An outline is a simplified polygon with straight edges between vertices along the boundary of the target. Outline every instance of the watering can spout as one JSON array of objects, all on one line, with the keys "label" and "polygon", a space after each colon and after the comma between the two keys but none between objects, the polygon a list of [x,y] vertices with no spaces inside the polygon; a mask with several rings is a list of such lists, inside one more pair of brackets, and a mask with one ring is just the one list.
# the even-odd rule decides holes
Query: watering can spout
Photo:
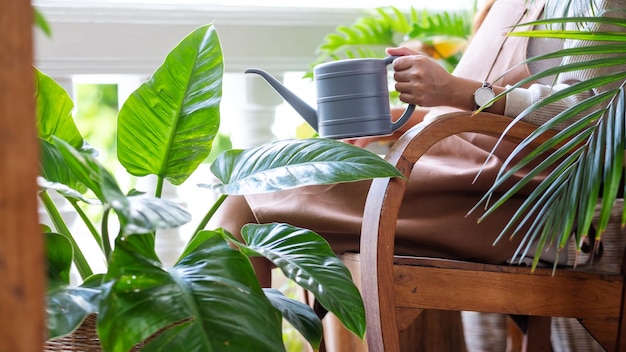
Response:
[{"label": "watering can spout", "polygon": [[252,73],[257,74],[264,78],[272,88],[302,116],[307,123],[317,131],[318,131],[318,119],[316,110],[309,105],[283,85],[282,83],[266,72],[260,69],[252,68],[245,70],[245,73]]}]

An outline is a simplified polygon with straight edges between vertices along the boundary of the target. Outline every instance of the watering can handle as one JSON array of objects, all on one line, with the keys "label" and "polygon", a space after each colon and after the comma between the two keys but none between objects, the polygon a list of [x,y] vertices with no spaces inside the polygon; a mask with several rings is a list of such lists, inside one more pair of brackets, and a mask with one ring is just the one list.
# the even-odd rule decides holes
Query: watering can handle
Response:
[{"label": "watering can handle", "polygon": [[392,131],[396,131],[397,130],[405,124],[409,120],[415,109],[415,105],[413,104],[409,104],[401,117],[392,123],[391,127]]},{"label": "watering can handle", "polygon": [[[402,115],[399,119],[392,123],[391,127],[392,131],[395,131],[404,125],[410,118],[415,109],[415,105],[413,104],[409,104],[406,109]],[[384,60],[385,65],[388,65],[392,63],[395,59],[399,57],[400,56],[387,56]]]},{"label": "watering can handle", "polygon": [[392,63],[396,58],[401,57],[399,56],[388,56],[383,59],[386,66],[387,65],[388,65]]}]

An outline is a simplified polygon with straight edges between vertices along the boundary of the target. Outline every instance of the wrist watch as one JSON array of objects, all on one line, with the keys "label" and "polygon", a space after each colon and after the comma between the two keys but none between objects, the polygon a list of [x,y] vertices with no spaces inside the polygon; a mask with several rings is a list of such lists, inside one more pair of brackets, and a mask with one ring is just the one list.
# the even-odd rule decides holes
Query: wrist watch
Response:
[{"label": "wrist watch", "polygon": [[491,84],[485,81],[474,93],[475,109],[476,110],[480,108],[484,109],[490,107],[493,103],[490,101],[496,96],[492,88]]}]

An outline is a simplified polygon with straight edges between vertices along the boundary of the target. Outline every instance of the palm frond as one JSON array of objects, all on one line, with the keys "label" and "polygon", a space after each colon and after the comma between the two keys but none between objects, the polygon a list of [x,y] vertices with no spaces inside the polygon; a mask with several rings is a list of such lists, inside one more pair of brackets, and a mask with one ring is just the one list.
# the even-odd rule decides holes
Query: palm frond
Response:
[{"label": "palm frond", "polygon": [[466,38],[471,31],[471,15],[468,11],[458,12],[445,12],[429,14],[425,9],[420,17],[419,16],[417,21],[413,22],[411,31],[407,34],[409,38],[426,38],[434,36],[438,36],[443,34],[455,37]]},{"label": "palm frond", "polygon": [[541,38],[571,39],[586,40],[598,40],[605,41],[626,42],[626,37],[623,33],[607,32],[584,32],[572,30],[535,30],[531,31],[523,31],[510,33],[513,36],[523,36]]},{"label": "palm frond", "polygon": [[[399,46],[402,42],[413,39],[427,42],[438,36],[467,38],[471,30],[471,14],[467,11],[453,12],[430,13],[425,10],[421,11],[412,8],[405,12],[393,6],[374,8],[351,25],[341,25],[336,27],[335,31],[326,35],[317,49],[317,57],[311,65],[311,69],[305,74],[306,78],[313,78],[312,68],[316,65],[325,62],[342,59],[357,58],[381,58],[386,56],[385,48]],[[459,58],[453,58],[453,65]]]},{"label": "palm frond", "polygon": [[[557,24],[565,24],[569,23],[584,24],[594,23],[601,24],[607,24],[626,27],[626,25],[622,19],[610,17],[592,17],[572,16],[568,17],[545,19],[541,19],[533,21],[525,22],[523,26],[532,25],[530,26],[544,25],[551,27]],[[545,31],[539,30],[532,30],[530,31],[514,32],[510,35],[519,36],[544,36],[553,37],[552,31],[550,30]]]},{"label": "palm frond", "polygon": [[388,23],[392,31],[399,33],[408,33],[411,28],[411,22],[406,14],[397,8],[392,6],[388,7],[377,8],[376,12],[384,22],[384,23]]},{"label": "palm frond", "polygon": [[[626,58],[622,57],[609,57],[562,65],[548,69],[523,79],[511,86],[511,88],[498,96],[503,96],[514,88],[518,88],[527,84],[545,77],[555,76],[564,73],[581,70],[622,65],[626,63]],[[576,93],[573,89],[565,94],[569,96],[579,93],[587,87],[596,88],[602,85],[622,80],[625,72],[617,72],[613,75],[606,75],[597,77],[592,80],[578,83]],[[561,50],[545,56],[549,58],[561,57],[573,55],[561,55]],[[544,101],[541,106],[534,107],[534,111],[537,108],[563,98],[561,95],[557,100],[553,97],[549,97],[550,101]],[[596,47],[588,47],[588,50],[594,50]],[[621,55],[625,52],[615,52]],[[529,60],[525,62],[531,62],[536,60]],[[608,53],[606,50],[602,53]],[[497,82],[500,78],[494,80]],[[586,55],[590,54],[588,51]],[[578,55],[585,55],[582,53]]]},{"label": "palm frond", "polygon": [[[518,234],[524,225],[528,228],[515,255],[523,257],[529,251],[531,243],[536,242],[537,248],[536,259],[545,247],[556,245],[564,249],[573,231],[577,245],[589,234],[595,210],[599,206],[599,219],[596,230],[596,239],[600,239],[606,228],[611,211],[620,192],[623,178],[626,143],[626,62],[625,49],[626,35],[617,28],[626,26],[626,19],[606,17],[577,17],[536,21],[545,25],[573,22],[590,23],[617,26],[614,31],[591,32],[584,30],[535,30],[513,33],[513,35],[591,41],[598,44],[566,49],[529,59],[524,63],[558,57],[578,56],[591,58],[559,66],[531,76],[511,87],[502,96],[511,90],[542,78],[576,71],[612,67],[611,72],[577,83],[558,91],[530,106],[511,122],[513,124],[541,108],[562,99],[610,85],[615,88],[602,91],[581,101],[553,117],[521,142],[505,162],[492,187],[478,203],[487,205],[483,219],[517,193],[535,177],[541,173],[549,172],[536,189],[532,191],[502,231],[498,239]],[[549,129],[556,129],[569,121],[576,121],[520,159],[519,154],[528,148],[537,137]],[[508,190],[504,191],[492,204],[487,204],[502,187],[517,171],[537,165]]]}]

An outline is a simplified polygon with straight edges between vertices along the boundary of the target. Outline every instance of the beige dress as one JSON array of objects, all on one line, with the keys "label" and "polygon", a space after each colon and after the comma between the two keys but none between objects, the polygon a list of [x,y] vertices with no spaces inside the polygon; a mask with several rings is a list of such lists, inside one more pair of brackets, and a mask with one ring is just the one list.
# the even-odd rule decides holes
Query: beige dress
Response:
[{"label": "beige dress", "polygon": [[[477,224],[478,212],[465,216],[490,187],[503,162],[514,146],[509,143],[497,149],[495,158],[490,159],[477,182],[473,182],[495,143],[495,138],[468,133],[448,138],[437,145],[415,165],[400,213],[396,238],[396,250],[398,254],[427,255],[497,263],[509,259],[517,247],[520,235],[512,240],[504,239],[495,244],[494,240],[523,200],[528,188],[496,211],[483,222]],[[363,209],[370,182],[358,182],[325,186],[311,186],[269,194],[245,196],[259,223],[284,222],[311,229],[323,235],[338,254],[347,251],[358,251]],[[528,66],[519,66],[494,83],[507,70],[524,60],[528,52],[528,38],[504,36],[510,25],[525,22],[538,17],[543,8],[543,1],[497,0],[455,71],[455,75],[502,85],[512,84],[530,74]],[[550,92],[545,87],[537,85],[524,90],[521,99],[537,99]],[[435,111],[449,111],[449,108],[433,109],[431,116],[436,115]],[[528,118],[536,121],[547,118],[535,115]],[[568,83],[580,78],[568,77]]]}]

